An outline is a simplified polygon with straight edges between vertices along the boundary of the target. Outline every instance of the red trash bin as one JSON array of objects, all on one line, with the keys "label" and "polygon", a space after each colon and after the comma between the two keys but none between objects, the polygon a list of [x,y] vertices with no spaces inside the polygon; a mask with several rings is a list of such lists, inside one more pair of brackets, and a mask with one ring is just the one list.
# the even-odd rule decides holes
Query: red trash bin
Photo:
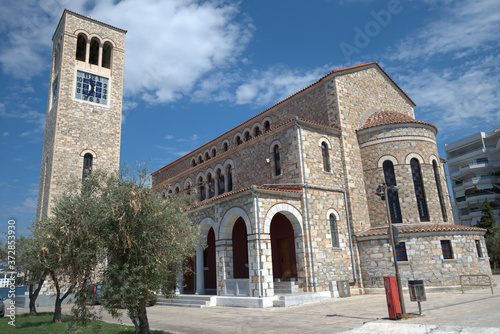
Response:
[{"label": "red trash bin", "polygon": [[402,315],[399,297],[397,285],[396,277],[384,277],[384,284],[386,295],[388,310],[389,314],[389,318],[394,320],[401,319]]}]

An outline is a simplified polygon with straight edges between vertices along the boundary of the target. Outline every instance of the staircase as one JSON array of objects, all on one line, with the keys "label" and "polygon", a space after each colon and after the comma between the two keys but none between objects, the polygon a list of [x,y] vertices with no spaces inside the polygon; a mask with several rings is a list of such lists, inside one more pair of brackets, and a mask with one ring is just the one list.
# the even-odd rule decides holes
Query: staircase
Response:
[{"label": "staircase", "polygon": [[275,295],[288,294],[297,294],[302,292],[299,288],[299,287],[296,281],[275,281],[274,284],[274,293]]},{"label": "staircase", "polygon": [[214,306],[216,305],[216,300],[217,296],[199,295],[179,295],[172,299],[163,297],[159,297],[156,305],[182,307],[200,308]]}]

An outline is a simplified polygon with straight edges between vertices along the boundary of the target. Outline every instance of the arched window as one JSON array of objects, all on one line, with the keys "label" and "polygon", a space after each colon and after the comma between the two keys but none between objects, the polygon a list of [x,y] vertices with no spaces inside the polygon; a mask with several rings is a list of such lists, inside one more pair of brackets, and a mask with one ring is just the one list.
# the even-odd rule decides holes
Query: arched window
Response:
[{"label": "arched window", "polygon": [[264,123],[264,130],[265,132],[270,130],[270,123],[271,122],[267,121],[265,122]]},{"label": "arched window", "polygon": [[277,176],[281,174],[281,168],[279,146],[277,145],[273,147],[274,158],[275,176]]},{"label": "arched window", "polygon": [[334,214],[330,214],[329,219],[331,232],[332,246],[335,247],[339,247],[338,229],[336,216]]},{"label": "arched window", "polygon": [[420,164],[417,158],[412,158],[410,161],[411,170],[413,179],[414,187],[417,203],[418,210],[421,221],[429,221],[429,215],[426,200],[424,187],[422,178],[421,173]]},{"label": "arched window", "polygon": [[224,193],[225,191],[225,183],[224,176],[219,168],[216,173],[217,178],[218,180],[218,184],[217,195],[220,195]]},{"label": "arched window", "polygon": [[185,190],[187,195],[187,196],[191,196],[191,186],[190,182],[187,182]]},{"label": "arched window", "polygon": [[227,180],[227,189],[228,191],[232,191],[233,187],[232,180],[232,167],[229,165],[228,165],[226,170]]},{"label": "arched window", "polygon": [[446,222],[448,221],[447,212],[444,204],[444,200],[442,188],[440,179],[438,166],[435,160],[433,162],[433,167],[436,185],[438,193],[439,200],[442,213],[443,220]]},{"label": "arched window", "polygon": [[322,142],[321,147],[322,152],[323,164],[324,171],[328,172],[332,171],[330,169],[330,162],[328,146],[327,146],[326,142]]},{"label": "arched window", "polygon": [[212,173],[208,173],[207,178],[208,194],[208,198],[210,198],[214,197],[215,193],[215,183],[213,178],[211,174]]},{"label": "arched window", "polygon": [[197,165],[196,162],[196,161],[193,157],[192,161],[192,165],[193,167]]},{"label": "arched window", "polygon": [[[391,217],[392,223],[402,223],[401,211],[400,208],[398,192],[392,189],[388,189],[387,194],[388,198],[387,199],[389,205],[389,209]],[[383,164],[383,168],[386,186],[396,186],[396,179],[394,171],[394,167],[392,161],[386,160]]]},{"label": "arched window", "polygon": [[212,150],[212,157],[215,157],[216,155],[216,150],[214,147]]},{"label": "arched window", "polygon": [[111,67],[111,61],[112,47],[111,43],[107,42],[105,42],[103,46],[102,61],[102,67],[110,69]]},{"label": "arched window", "polygon": [[89,63],[94,65],[98,65],[99,57],[99,41],[96,37],[92,38],[90,44]]},{"label": "arched window", "polygon": [[203,161],[201,154],[198,158],[198,163],[202,163]]},{"label": "arched window", "polygon": [[254,133],[254,137],[255,137],[261,134],[260,128],[257,126],[256,128],[255,126]]},{"label": "arched window", "polygon": [[249,131],[246,131],[244,135],[245,139],[245,141],[247,141],[251,139],[251,137]]},{"label": "arched window", "polygon": [[223,145],[223,151],[226,152],[228,151],[228,144],[226,141]]},{"label": "arched window", "polygon": [[87,152],[84,156],[83,168],[82,181],[84,181],[86,177],[87,177],[91,174],[93,162],[93,158],[92,154],[88,153]]},{"label": "arched window", "polygon": [[207,152],[205,152],[205,161],[209,160],[210,158],[209,153]]},{"label": "arched window", "polygon": [[200,176],[198,180],[199,190],[199,199],[200,203],[201,201],[205,200],[206,196],[205,186],[203,180],[204,179]]},{"label": "arched window", "polygon": [[86,49],[87,39],[85,35],[81,34],[79,34],[77,40],[76,56],[76,60],[82,61],[85,62],[86,53]]},{"label": "arched window", "polygon": [[237,135],[236,140],[236,144],[239,145],[243,142],[242,141],[239,135],[238,137]]},{"label": "arched window", "polygon": [[179,187],[176,187],[174,193],[177,194],[180,192]]}]

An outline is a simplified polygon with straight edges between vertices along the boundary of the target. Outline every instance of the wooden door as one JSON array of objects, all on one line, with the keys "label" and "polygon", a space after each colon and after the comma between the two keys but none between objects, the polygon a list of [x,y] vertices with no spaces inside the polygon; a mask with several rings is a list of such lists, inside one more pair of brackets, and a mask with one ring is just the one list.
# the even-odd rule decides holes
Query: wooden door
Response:
[{"label": "wooden door", "polygon": [[279,239],[280,251],[280,259],[281,265],[282,279],[285,281],[289,281],[291,277],[290,259],[288,238],[283,238],[285,239]]}]

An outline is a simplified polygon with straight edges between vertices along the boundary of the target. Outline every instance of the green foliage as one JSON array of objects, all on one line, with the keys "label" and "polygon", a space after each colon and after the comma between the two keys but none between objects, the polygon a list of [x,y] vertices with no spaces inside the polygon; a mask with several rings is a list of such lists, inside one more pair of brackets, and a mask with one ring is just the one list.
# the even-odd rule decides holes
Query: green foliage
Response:
[{"label": "green foliage", "polygon": [[490,235],[486,235],[485,238],[489,257],[496,259],[496,258],[500,257],[500,224],[496,223],[495,223],[492,229],[492,233]]},{"label": "green foliage", "polygon": [[496,223],[493,213],[493,210],[487,198],[486,198],[482,206],[482,216],[480,220],[477,225],[479,227],[487,229],[486,236],[490,236],[492,233],[493,227]]},{"label": "green foliage", "polygon": [[88,307],[89,292],[88,287],[98,266],[104,264],[104,270],[101,280],[103,293],[102,304],[115,316],[120,316],[119,308],[125,309],[135,325],[137,333],[149,333],[149,327],[146,309],[152,298],[151,291],[174,287],[178,276],[182,270],[180,265],[186,258],[194,255],[199,241],[198,229],[187,218],[182,208],[187,202],[187,198],[180,196],[173,196],[163,199],[156,195],[150,187],[150,179],[145,168],[141,166],[136,174],[131,174],[128,168],[123,168],[119,175],[115,174],[108,175],[95,169],[82,186],[81,181],[73,182],[57,200],[51,216],[36,223],[34,230],[35,239],[41,242],[40,263],[49,270],[56,283],[65,283],[69,290],[75,292],[76,299],[73,312],[80,325],[85,325],[89,319],[95,317],[93,309]]},{"label": "green foliage", "polygon": [[[55,334],[64,334],[68,333],[68,326],[71,326],[72,317],[62,315],[62,324],[52,324],[52,313],[41,313],[36,317],[31,317],[26,314],[16,316],[16,327],[7,324],[11,321],[9,317],[0,318],[0,332],[3,334],[30,334],[34,333]],[[120,324],[113,324],[100,321],[91,321],[86,327],[77,329],[71,329],[70,333],[83,334],[94,334],[98,333],[115,334],[130,334],[135,333],[134,327]],[[167,332],[156,330],[150,332],[156,334],[164,334]]]}]

